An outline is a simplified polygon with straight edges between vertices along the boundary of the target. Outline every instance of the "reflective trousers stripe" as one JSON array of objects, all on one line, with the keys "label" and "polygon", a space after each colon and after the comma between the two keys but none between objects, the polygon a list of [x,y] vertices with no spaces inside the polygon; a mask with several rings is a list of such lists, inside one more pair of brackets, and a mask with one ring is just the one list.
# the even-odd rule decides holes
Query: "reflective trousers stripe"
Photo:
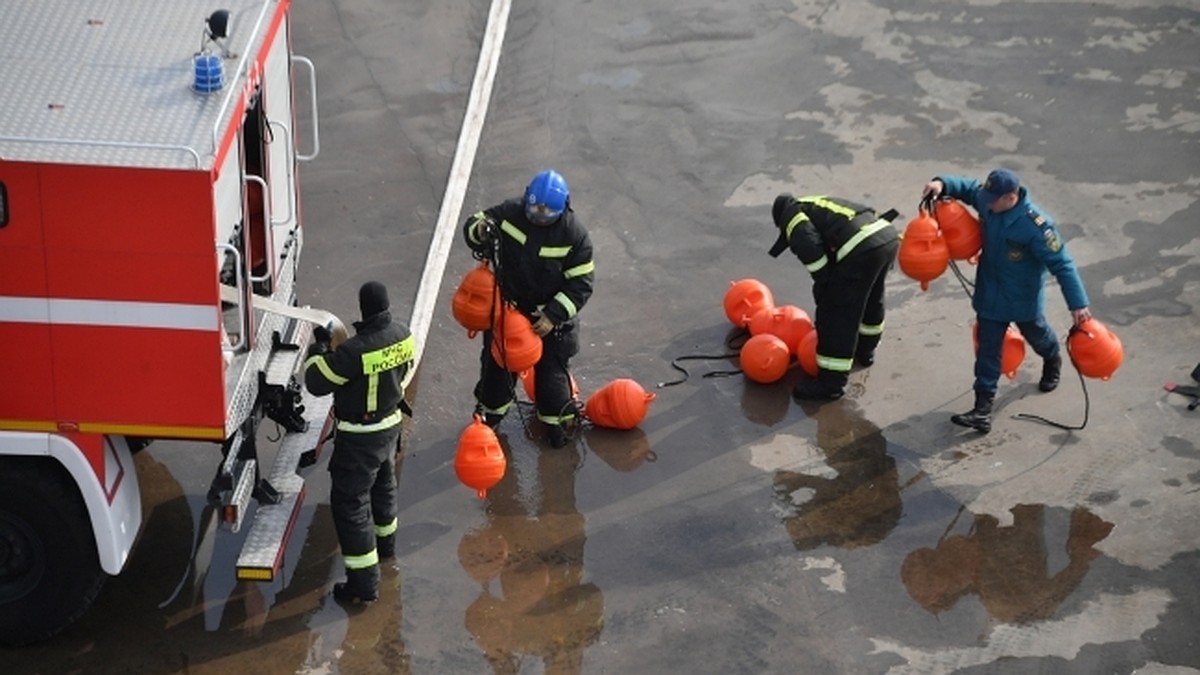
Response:
[{"label": "reflective trousers stripe", "polygon": [[398,528],[398,518],[393,518],[389,523],[381,525],[375,523],[374,530],[377,537],[386,537],[395,533]]},{"label": "reflective trousers stripe", "polygon": [[818,354],[816,360],[819,368],[835,372],[849,372],[852,368],[853,363],[852,359],[829,357]]},{"label": "reflective trousers stripe", "polygon": [[369,552],[361,555],[343,555],[345,569],[352,570],[366,569],[378,565],[379,561],[377,549],[373,549]]}]

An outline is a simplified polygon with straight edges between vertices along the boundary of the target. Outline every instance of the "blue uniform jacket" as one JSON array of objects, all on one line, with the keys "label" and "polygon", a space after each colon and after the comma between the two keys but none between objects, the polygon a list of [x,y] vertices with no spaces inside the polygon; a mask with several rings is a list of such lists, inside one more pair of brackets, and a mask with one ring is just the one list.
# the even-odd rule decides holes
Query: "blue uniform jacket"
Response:
[{"label": "blue uniform jacket", "polygon": [[1020,188],[1020,200],[1013,208],[1001,213],[992,213],[980,199],[981,183],[976,180],[958,176],[941,176],[937,178],[944,184],[943,194],[973,206],[980,218],[983,239],[972,306],[979,317],[996,321],[1015,322],[1032,321],[1044,313],[1044,278],[1047,270],[1056,277],[1070,311],[1089,306],[1088,299],[1076,267],[1050,217],[1029,200],[1025,188]]}]

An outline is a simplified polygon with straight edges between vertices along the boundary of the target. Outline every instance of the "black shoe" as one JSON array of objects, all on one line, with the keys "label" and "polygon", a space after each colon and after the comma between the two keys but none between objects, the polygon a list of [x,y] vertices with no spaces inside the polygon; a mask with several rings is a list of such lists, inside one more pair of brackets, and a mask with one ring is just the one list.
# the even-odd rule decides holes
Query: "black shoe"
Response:
[{"label": "black shoe", "polygon": [[395,557],[395,533],[385,536],[377,537],[377,554],[381,560],[387,560]]},{"label": "black shoe", "polygon": [[340,603],[348,604],[369,603],[378,599],[378,590],[380,578],[380,573],[378,565],[363,569],[347,570],[347,581],[334,584],[333,597]]},{"label": "black shoe", "polygon": [[844,393],[843,388],[834,388],[821,382],[820,380],[802,380],[794,386],[792,394],[794,399],[799,400],[837,400],[843,397]]},{"label": "black shoe", "polygon": [[1062,361],[1061,356],[1055,356],[1044,360],[1041,378],[1038,384],[1039,390],[1043,392],[1050,392],[1056,389],[1059,384],[1061,375]]},{"label": "black shoe", "polygon": [[950,420],[956,425],[975,429],[983,434],[991,431],[991,413],[994,395],[990,393],[977,391],[975,397],[975,405],[972,410],[962,414],[953,415]]},{"label": "black shoe", "polygon": [[874,353],[869,353],[859,354],[855,356],[855,362],[863,368],[872,366],[875,361]]},{"label": "black shoe", "polygon": [[476,413],[482,420],[484,424],[494,429],[500,424],[504,417],[503,414],[484,412],[477,410]]},{"label": "black shoe", "polygon": [[552,448],[558,449],[566,446],[569,439],[566,431],[562,425],[556,424],[547,424],[547,429],[549,442]]}]

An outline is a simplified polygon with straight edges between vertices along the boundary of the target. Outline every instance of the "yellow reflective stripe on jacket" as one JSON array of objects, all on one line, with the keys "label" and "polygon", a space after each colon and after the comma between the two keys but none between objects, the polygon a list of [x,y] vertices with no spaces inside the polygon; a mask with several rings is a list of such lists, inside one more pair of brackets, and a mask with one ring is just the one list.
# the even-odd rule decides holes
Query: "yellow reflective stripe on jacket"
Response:
[{"label": "yellow reflective stripe on jacket", "polygon": [[788,241],[790,241],[792,233],[797,226],[804,222],[810,222],[810,220],[805,212],[799,211],[788,223],[785,229],[785,235]]},{"label": "yellow reflective stripe on jacket", "polygon": [[372,433],[389,429],[401,423],[402,419],[402,412],[399,410],[376,422],[367,424],[361,424],[343,420],[339,420],[336,427],[340,431],[344,431],[350,433]]},{"label": "yellow reflective stripe on jacket", "polygon": [[410,335],[404,339],[374,351],[363,353],[361,357],[363,375],[372,375],[396,368],[413,359],[415,354],[415,337]]},{"label": "yellow reflective stripe on jacket", "polygon": [[374,530],[377,537],[385,537],[394,534],[398,528],[398,518],[393,518],[389,523],[382,525],[375,523]]},{"label": "yellow reflective stripe on jacket", "polygon": [[825,370],[836,372],[849,372],[852,368],[852,359],[844,358],[839,358],[824,356],[818,354],[816,359],[818,367]]},{"label": "yellow reflective stripe on jacket", "polygon": [[806,269],[811,273],[816,273],[828,265],[828,257],[822,254],[821,257],[811,263],[805,264]]},{"label": "yellow reflective stripe on jacket", "polygon": [[564,258],[571,252],[571,246],[560,246],[556,247],[546,246],[542,246],[538,253],[539,257],[555,259]]},{"label": "yellow reflective stripe on jacket", "polygon": [[329,366],[323,355],[318,354],[311,357],[305,362],[305,369],[315,365],[324,378],[332,383],[339,386],[346,384],[349,380],[335,373]]},{"label": "yellow reflective stripe on jacket", "polygon": [[379,561],[378,554],[376,549],[372,549],[369,553],[361,555],[343,555],[345,569],[354,570],[366,569],[378,565]]},{"label": "yellow reflective stripe on jacket", "polygon": [[884,323],[882,322],[876,325],[860,324],[858,331],[859,335],[868,336],[875,336],[882,335],[884,328]]},{"label": "yellow reflective stripe on jacket", "polygon": [[560,304],[566,311],[567,315],[567,320],[575,316],[578,310],[576,306],[564,292],[557,292],[553,299]]},{"label": "yellow reflective stripe on jacket", "polygon": [[838,250],[836,254],[836,260],[840,261],[854,249],[859,244],[867,238],[886,227],[891,227],[891,222],[880,219],[862,228],[843,245]]},{"label": "yellow reflective stripe on jacket", "polygon": [[823,196],[800,197],[797,201],[801,203],[809,203],[825,209],[833,213],[844,216],[848,219],[853,219],[856,214],[855,210],[842,205]]},{"label": "yellow reflective stripe on jacket", "polygon": [[500,226],[501,230],[506,233],[517,241],[523,245],[526,241],[527,237],[525,233],[505,219]]},{"label": "yellow reflective stripe on jacket", "polygon": [[595,268],[594,262],[590,261],[568,269],[564,271],[564,277],[570,279],[586,275],[594,272]]}]

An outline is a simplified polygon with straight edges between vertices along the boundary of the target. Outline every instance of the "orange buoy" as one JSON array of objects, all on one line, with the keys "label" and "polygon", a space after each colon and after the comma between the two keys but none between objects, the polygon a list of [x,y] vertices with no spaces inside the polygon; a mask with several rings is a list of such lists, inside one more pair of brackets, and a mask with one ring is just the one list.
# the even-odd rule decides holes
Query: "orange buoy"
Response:
[{"label": "orange buoy", "polygon": [[[1026,351],[1025,342],[1019,331],[1011,325],[1006,330],[1002,346],[1001,363],[1001,372],[1010,379],[1015,379],[1020,366],[1025,358]],[[978,354],[978,322],[973,324],[972,330],[974,350]]]},{"label": "orange buoy", "polygon": [[466,273],[452,299],[452,314],[459,324],[467,329],[469,338],[473,338],[480,331],[489,329],[492,325],[496,314],[500,312],[496,289],[495,276],[486,263],[482,263]]},{"label": "orange buoy", "polygon": [[756,311],[748,325],[749,332],[754,336],[766,333],[781,338],[788,347],[790,352],[794,354],[802,338],[813,329],[813,321],[804,310],[794,305],[783,305],[774,307],[767,307]]},{"label": "orange buoy", "polygon": [[1069,355],[1077,370],[1084,376],[1105,380],[1109,380],[1123,361],[1123,347],[1118,337],[1099,321],[1093,318],[1085,321],[1077,327],[1071,330],[1067,340]]},{"label": "orange buoy", "polygon": [[820,371],[817,362],[817,349],[818,339],[817,330],[814,328],[803,336],[797,346],[796,351],[797,358],[803,370],[811,377],[816,377]]},{"label": "orange buoy", "polygon": [[779,380],[786,372],[790,362],[791,352],[784,340],[774,334],[762,333],[749,338],[740,350],[739,358],[741,367],[745,375],[753,381],[766,384]]},{"label": "orange buoy", "polygon": [[[529,400],[536,402],[535,373],[533,367],[517,373],[526,394]],[[578,399],[579,395],[579,388],[573,376],[574,375],[568,374],[571,388],[572,396]]]},{"label": "orange buoy", "polygon": [[504,306],[500,319],[493,328],[491,353],[497,364],[516,374],[531,368],[541,359],[543,348],[542,340],[534,331],[530,322],[519,310],[511,306]]},{"label": "orange buoy", "polygon": [[920,282],[922,290],[927,290],[930,282],[942,274],[949,264],[949,253],[946,241],[939,232],[937,222],[922,206],[918,216],[907,224],[898,254],[898,261],[902,271],[908,276]]},{"label": "orange buoy", "polygon": [[619,429],[632,429],[643,421],[648,411],[649,405],[657,396],[652,393],[648,393],[636,381],[626,378],[618,378],[605,385],[591,395],[585,403],[583,416],[598,426]]},{"label": "orange buoy", "polygon": [[760,281],[750,278],[733,282],[726,293],[723,303],[725,313],[730,322],[738,328],[745,328],[754,314],[763,307],[774,307],[773,295],[767,286]]},{"label": "orange buoy", "polygon": [[943,198],[934,202],[934,213],[943,237],[946,242],[950,258],[956,260],[965,260],[975,258],[982,248],[982,232],[978,218],[960,201],[950,198]]},{"label": "orange buoy", "polygon": [[507,462],[495,432],[476,415],[473,421],[461,433],[454,463],[456,475],[463,484],[476,490],[480,500],[486,497],[486,491],[498,483],[505,474]]}]

